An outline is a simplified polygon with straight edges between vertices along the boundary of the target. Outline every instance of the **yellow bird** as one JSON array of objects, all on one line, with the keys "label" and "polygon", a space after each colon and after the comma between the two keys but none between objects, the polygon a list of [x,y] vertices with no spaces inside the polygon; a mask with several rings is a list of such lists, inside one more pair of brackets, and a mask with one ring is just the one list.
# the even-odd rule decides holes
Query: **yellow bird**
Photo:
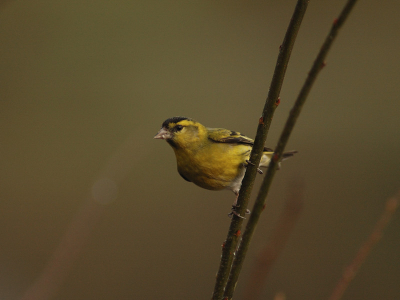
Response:
[{"label": "yellow bird", "polygon": [[[186,180],[208,190],[217,190],[228,189],[233,191],[237,197],[238,196],[246,166],[250,163],[249,159],[254,141],[238,132],[220,128],[208,128],[192,119],[184,117],[173,117],[164,121],[160,130],[154,138],[166,140],[174,150],[177,162],[177,168],[180,175]],[[259,167],[268,167],[273,151],[271,148],[265,148],[262,156]],[[292,156],[298,151],[291,151],[283,154],[283,160]],[[232,207],[236,207],[236,199]],[[260,169],[257,170],[262,173]]]}]

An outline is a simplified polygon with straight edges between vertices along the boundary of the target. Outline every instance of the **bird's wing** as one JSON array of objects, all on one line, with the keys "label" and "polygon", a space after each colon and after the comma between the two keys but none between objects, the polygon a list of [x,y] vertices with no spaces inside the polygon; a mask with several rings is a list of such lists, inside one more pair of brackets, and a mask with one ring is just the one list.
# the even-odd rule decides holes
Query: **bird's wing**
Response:
[{"label": "bird's wing", "polygon": [[[224,143],[242,144],[246,144],[252,146],[253,146],[254,142],[254,140],[237,132],[225,129],[219,128],[207,128],[208,132],[208,135],[209,139],[215,142]],[[264,151],[268,151],[273,152],[273,150],[269,148],[265,147],[264,146]]]}]

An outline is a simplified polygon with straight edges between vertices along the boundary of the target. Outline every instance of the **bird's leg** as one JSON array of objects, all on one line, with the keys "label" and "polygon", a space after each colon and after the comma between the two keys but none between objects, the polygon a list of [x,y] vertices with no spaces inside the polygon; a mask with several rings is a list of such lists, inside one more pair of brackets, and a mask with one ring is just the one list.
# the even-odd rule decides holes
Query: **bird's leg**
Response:
[{"label": "bird's leg", "polygon": [[[254,166],[256,165],[249,160],[246,160],[246,163]],[[257,168],[257,172],[260,174],[263,174],[263,171],[259,168]],[[246,165],[245,165],[246,167],[248,166]]]},{"label": "bird's leg", "polygon": [[246,160],[246,163],[254,166],[256,165],[249,160]]},{"label": "bird's leg", "polygon": [[234,203],[232,205],[231,211],[228,215],[231,219],[233,215],[236,215],[237,217],[245,219],[243,216],[242,216],[237,212],[236,211],[237,207],[238,209],[239,207],[237,204],[237,202],[239,194],[235,192],[236,196]]},{"label": "bird's leg", "polygon": [[[236,216],[244,219],[246,218],[240,215],[240,214],[236,212],[236,209],[240,207],[241,206],[237,205],[237,202],[239,194],[234,193],[236,194],[236,197],[234,203],[232,205],[231,211],[228,215],[229,217],[233,217],[231,216],[236,215]],[[248,209],[247,208],[245,214],[250,214],[250,210]]]},{"label": "bird's leg", "polygon": [[234,208],[233,207],[231,211],[228,215],[231,219],[233,215],[235,215],[240,218],[245,219],[246,219],[246,218],[242,216],[234,210],[236,209]]}]

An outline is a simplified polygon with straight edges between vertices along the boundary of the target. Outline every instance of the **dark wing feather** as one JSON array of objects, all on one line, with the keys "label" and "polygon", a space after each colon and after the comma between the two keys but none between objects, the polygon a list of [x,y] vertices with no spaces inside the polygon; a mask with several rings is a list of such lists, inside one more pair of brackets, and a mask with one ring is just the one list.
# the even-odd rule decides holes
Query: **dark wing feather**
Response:
[{"label": "dark wing feather", "polygon": [[[248,137],[243,135],[239,132],[231,131],[226,129],[218,128],[207,128],[207,129],[209,133],[209,139],[215,142],[225,143],[242,144],[246,144],[252,146],[253,146],[254,142],[254,140]],[[265,147],[264,146],[264,151],[274,152],[273,151],[273,150],[269,148]]]}]

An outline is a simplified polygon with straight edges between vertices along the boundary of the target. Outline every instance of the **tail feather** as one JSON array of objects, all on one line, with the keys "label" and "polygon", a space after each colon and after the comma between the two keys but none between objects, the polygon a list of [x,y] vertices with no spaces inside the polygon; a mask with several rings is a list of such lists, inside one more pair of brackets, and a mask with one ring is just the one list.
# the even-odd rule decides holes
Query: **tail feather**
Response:
[{"label": "tail feather", "polygon": [[[273,154],[273,152],[264,152],[263,155],[262,159],[261,159],[259,167],[268,167],[270,160]],[[293,156],[295,156],[293,155],[299,152],[295,150],[292,151],[290,151],[283,153],[281,161],[283,161]],[[279,161],[278,170],[280,167],[280,163]]]},{"label": "tail feather", "polygon": [[290,151],[283,153],[282,157],[282,161],[283,161],[293,156],[295,156],[293,155],[299,152],[295,150],[291,150],[293,151]]}]

